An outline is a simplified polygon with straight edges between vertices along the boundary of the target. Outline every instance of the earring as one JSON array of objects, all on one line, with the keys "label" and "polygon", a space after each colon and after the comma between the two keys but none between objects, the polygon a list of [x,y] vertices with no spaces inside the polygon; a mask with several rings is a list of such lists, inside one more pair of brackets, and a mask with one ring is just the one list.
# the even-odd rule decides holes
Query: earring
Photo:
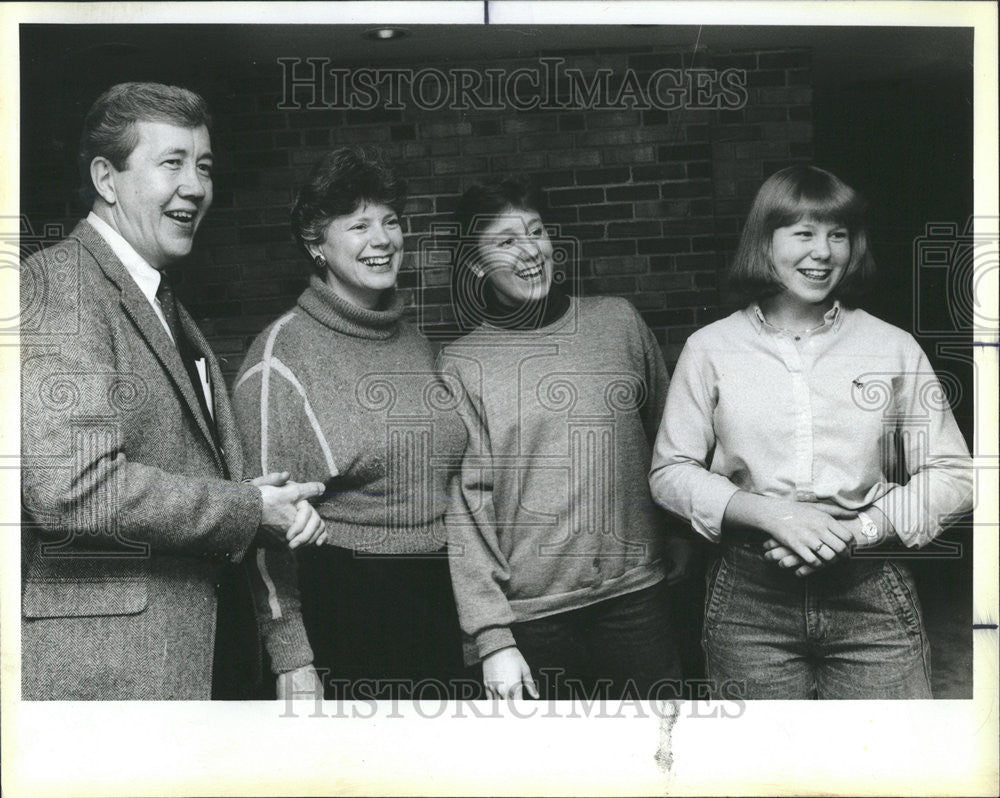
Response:
[{"label": "earring", "polygon": [[313,260],[315,267],[319,270],[324,270],[327,266],[327,261],[322,255],[318,254],[314,256]]},{"label": "earring", "polygon": [[486,270],[481,258],[479,257],[472,257],[467,263],[468,269],[476,279],[481,279],[486,275]]}]

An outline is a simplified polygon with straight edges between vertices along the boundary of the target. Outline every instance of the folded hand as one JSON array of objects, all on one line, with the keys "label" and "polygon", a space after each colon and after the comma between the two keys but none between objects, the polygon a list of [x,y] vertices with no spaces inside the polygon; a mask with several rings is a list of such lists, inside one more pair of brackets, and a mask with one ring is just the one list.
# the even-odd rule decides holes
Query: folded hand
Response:
[{"label": "folded hand", "polygon": [[847,530],[851,537],[845,544],[843,549],[837,549],[833,551],[833,556],[822,556],[826,554],[825,547],[815,552],[821,555],[818,564],[808,564],[788,546],[784,545],[774,538],[769,538],[763,545],[766,559],[776,564],[783,569],[795,569],[796,576],[806,576],[848,556],[857,544],[857,532],[861,524],[856,519],[856,514],[850,516],[845,513],[841,518],[840,525]]}]

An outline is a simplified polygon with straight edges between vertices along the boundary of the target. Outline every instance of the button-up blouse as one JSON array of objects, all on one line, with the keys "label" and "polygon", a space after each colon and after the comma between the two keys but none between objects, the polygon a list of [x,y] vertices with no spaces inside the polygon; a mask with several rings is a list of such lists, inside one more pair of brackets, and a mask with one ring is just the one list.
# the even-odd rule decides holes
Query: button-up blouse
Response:
[{"label": "button-up blouse", "polygon": [[952,415],[949,399],[923,351],[911,335],[860,310],[837,304],[826,316],[823,325],[805,333],[791,333],[769,325],[755,304],[690,335],[676,366],[653,454],[649,483],[654,498],[667,509],[689,520],[699,534],[718,542],[727,503],[738,490],[795,501],[815,503],[820,509],[858,511],[874,508],[883,513],[904,545],[919,548],[935,538],[952,517],[972,509],[972,464],[969,451]]}]

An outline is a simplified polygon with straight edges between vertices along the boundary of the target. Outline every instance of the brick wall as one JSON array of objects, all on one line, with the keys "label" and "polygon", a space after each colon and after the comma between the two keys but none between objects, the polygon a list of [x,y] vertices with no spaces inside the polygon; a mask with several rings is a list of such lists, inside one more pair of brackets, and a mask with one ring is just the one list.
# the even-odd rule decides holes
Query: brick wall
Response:
[{"label": "brick wall", "polygon": [[[592,74],[601,69],[613,70],[612,84],[629,70],[640,79],[661,68],[745,69],[747,103],[738,109],[652,109],[420,110],[279,109],[284,75],[279,64],[234,69],[193,86],[206,93],[217,121],[212,145],[217,154],[215,202],[204,224],[178,290],[203,327],[232,379],[253,336],[292,304],[306,282],[307,263],[290,238],[288,213],[294,189],[324,150],[347,143],[377,143],[399,162],[412,190],[406,216],[407,253],[399,281],[411,304],[409,313],[439,338],[447,337],[452,319],[447,267],[420,263],[419,250],[434,225],[447,222],[465,186],[487,175],[518,171],[533,174],[551,191],[548,221],[577,243],[579,293],[624,295],[638,307],[657,337],[671,366],[690,332],[733,309],[721,280],[749,203],[762,180],[777,168],[812,157],[810,53],[802,50],[691,54],[647,50],[546,53],[527,59],[463,65],[480,69],[538,67],[540,57],[562,57],[566,66]],[[30,160],[21,184],[33,186],[23,203],[35,226],[62,216],[72,185],[72,166],[42,166],[49,161]]]}]

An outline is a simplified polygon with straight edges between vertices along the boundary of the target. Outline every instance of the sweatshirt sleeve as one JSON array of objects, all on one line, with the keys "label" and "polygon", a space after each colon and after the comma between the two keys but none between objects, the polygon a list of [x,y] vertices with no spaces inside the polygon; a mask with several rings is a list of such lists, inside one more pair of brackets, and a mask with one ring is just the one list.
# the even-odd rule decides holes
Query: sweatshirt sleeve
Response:
[{"label": "sweatshirt sleeve", "polygon": [[904,424],[898,430],[909,481],[904,485],[893,484],[872,506],[881,511],[892,525],[899,539],[908,547],[922,547],[939,535],[952,517],[970,511],[973,504],[973,472],[970,454],[956,423],[945,393],[926,356],[915,340],[908,336],[910,345],[905,369],[895,396],[897,418]]},{"label": "sweatshirt sleeve", "polygon": [[451,575],[462,632],[474,639],[477,655],[481,659],[500,649],[516,645],[509,626],[516,620],[504,591],[504,586],[510,579],[509,565],[500,547],[493,497],[493,470],[490,437],[480,402],[474,393],[475,387],[466,384],[455,359],[443,354],[438,364],[444,380],[458,395],[458,412],[468,431],[467,443],[458,477],[451,482],[451,501],[446,520]]},{"label": "sweatshirt sleeve", "polygon": [[711,367],[706,355],[689,341],[683,349],[668,390],[666,404],[655,442],[649,479],[651,493],[655,501],[668,510],[688,520],[696,532],[714,542],[719,541],[724,512],[729,502],[738,489],[730,480],[709,470],[716,443],[713,418],[717,397],[709,375]]},{"label": "sweatshirt sleeve", "polygon": [[[292,480],[326,482],[336,470],[320,432],[315,427],[315,419],[304,391],[293,373],[276,358],[269,358],[252,368],[244,370],[234,389],[234,408],[241,427],[246,462],[250,476],[279,471],[289,471]],[[257,621],[275,673],[287,672],[311,663],[314,657],[302,619],[296,559],[288,548],[258,547],[248,565]]]},{"label": "sweatshirt sleeve", "polygon": [[663,356],[661,347],[650,329],[636,309],[630,304],[630,308],[634,317],[643,350],[647,396],[641,411],[645,432],[650,444],[654,444],[658,427],[664,411],[670,377]]}]

